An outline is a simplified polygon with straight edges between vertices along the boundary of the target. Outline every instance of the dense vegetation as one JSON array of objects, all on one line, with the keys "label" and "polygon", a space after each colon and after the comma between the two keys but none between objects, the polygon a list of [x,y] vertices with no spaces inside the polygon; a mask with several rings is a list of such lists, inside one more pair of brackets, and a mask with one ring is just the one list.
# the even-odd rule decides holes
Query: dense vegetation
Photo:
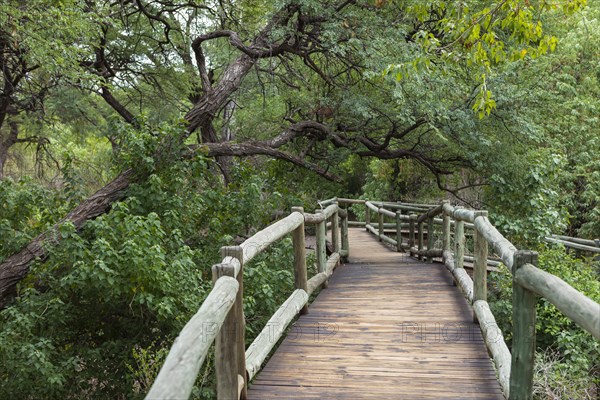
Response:
[{"label": "dense vegetation", "polygon": [[[211,289],[210,266],[217,261],[219,247],[246,238],[295,204],[312,210],[317,199],[338,196],[431,202],[446,198],[460,204],[489,210],[492,222],[519,247],[540,250],[540,266],[559,276],[595,300],[600,301],[598,260],[573,258],[560,248],[542,246],[539,239],[552,232],[593,239],[600,236],[600,28],[600,3],[581,0],[547,1],[319,1],[309,0],[163,1],[6,0],[0,6],[0,302],[0,398],[115,398],[144,397],[174,337]],[[600,384],[599,344],[543,300],[538,305],[539,356],[536,395],[540,398],[595,398]],[[250,342],[293,287],[289,243],[285,241],[246,269],[245,311]],[[510,330],[510,275],[502,270],[490,281],[494,311],[506,335]],[[196,384],[196,398],[214,398],[214,380],[209,361]],[[35,254],[25,247],[31,243],[41,245]]]}]

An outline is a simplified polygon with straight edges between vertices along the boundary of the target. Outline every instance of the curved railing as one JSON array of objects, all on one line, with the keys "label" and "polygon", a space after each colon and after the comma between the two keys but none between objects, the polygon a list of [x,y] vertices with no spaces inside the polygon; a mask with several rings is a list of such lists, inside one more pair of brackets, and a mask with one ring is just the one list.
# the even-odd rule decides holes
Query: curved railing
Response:
[{"label": "curved railing", "polygon": [[[347,211],[340,208],[335,201],[330,201],[313,214],[304,212],[300,207],[293,208],[291,214],[257,233],[238,246],[226,246],[221,249],[222,262],[212,267],[214,286],[196,314],[189,320],[175,341],[146,399],[188,399],[200,369],[214,340],[218,399],[246,399],[247,384],[259,370],[271,351],[290,323],[297,315],[306,312],[309,296],[326,282],[342,258],[349,255]],[[245,265],[270,246],[290,233],[292,235],[294,258],[295,290],[274,314],[250,346],[245,350],[245,323],[243,313],[243,270]],[[317,273],[308,280],[305,253],[305,224],[316,225],[316,255]],[[331,225],[331,240],[334,252],[327,258],[326,253],[326,240],[328,221]]]},{"label": "curved railing", "polygon": [[[446,201],[439,205],[426,205],[333,198],[319,202],[320,209],[311,214],[298,207],[293,208],[291,214],[257,233],[239,246],[228,246],[221,249],[223,260],[212,268],[214,286],[200,308],[179,334],[146,399],[187,399],[211,345],[215,340],[215,361],[218,399],[245,399],[248,382],[254,377],[287,327],[297,315],[306,312],[310,295],[327,281],[340,261],[349,255],[348,226],[361,226],[398,251],[408,251],[411,255],[430,262],[440,257],[464,295],[471,304],[498,373],[498,380],[506,397],[512,399],[526,399],[531,397],[535,346],[535,307],[537,296],[544,297],[585,330],[600,340],[600,305],[576,290],[559,278],[536,267],[537,256],[535,252],[518,250],[489,222],[486,211],[475,211],[452,206]],[[247,263],[274,243],[289,234],[293,235],[295,290],[273,315],[263,330],[249,347],[245,349],[245,323],[243,313],[243,268]],[[487,302],[487,269],[501,264],[506,265],[513,275],[513,344],[511,354]],[[316,255],[317,273],[308,280],[305,253],[305,224],[316,225]],[[364,205],[365,221],[348,221],[348,210],[339,206]],[[472,257],[465,254],[466,229],[471,233],[474,245]],[[326,235],[331,227],[332,256],[326,257]],[[441,246],[436,248],[435,227],[441,225]],[[473,262],[473,280],[465,270],[465,262]],[[498,255],[495,260],[489,258],[489,246]],[[454,249],[450,248],[453,237]]]},{"label": "curved railing", "polygon": [[[394,214],[392,210],[407,210],[406,205],[389,204],[365,201],[366,229],[379,237],[381,241],[392,244],[399,251],[408,247],[411,254],[432,261],[434,257],[442,257],[442,262],[453,275],[456,283],[473,307],[474,317],[479,323],[486,344],[496,366],[499,382],[506,397],[512,399],[531,399],[535,348],[535,325],[537,296],[543,297],[556,306],[562,313],[600,341],[600,305],[575,289],[558,277],[537,268],[537,252],[519,250],[496,229],[487,218],[487,211],[476,211],[451,206],[447,201],[424,210],[411,210],[413,215],[404,215],[399,211]],[[500,261],[507,266],[513,277],[513,337],[512,354],[508,348],[487,302],[487,265],[498,265]],[[472,230],[474,246],[473,257],[465,257],[465,228]],[[396,240],[386,236],[383,230],[390,225],[385,223],[385,217],[394,217],[396,224]],[[436,248],[433,233],[435,225],[442,225],[442,248]],[[400,221],[409,221],[408,243],[403,244],[399,229],[404,226]],[[473,280],[465,271],[463,263],[468,260],[473,262]],[[499,260],[488,260],[488,251],[491,246]],[[371,213],[378,215],[378,230],[371,223]],[[593,251],[591,243],[580,243],[582,250]],[[450,248],[452,235],[450,226],[454,226],[454,252]],[[550,236],[548,241],[559,242],[564,239]],[[427,233],[427,246],[423,241]]]}]

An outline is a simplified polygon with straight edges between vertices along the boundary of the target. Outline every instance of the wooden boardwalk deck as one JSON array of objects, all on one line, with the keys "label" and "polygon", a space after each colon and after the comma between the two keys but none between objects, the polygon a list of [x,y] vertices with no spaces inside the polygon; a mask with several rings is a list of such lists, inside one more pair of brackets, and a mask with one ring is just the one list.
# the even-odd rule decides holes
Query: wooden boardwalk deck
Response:
[{"label": "wooden boardwalk deck", "polygon": [[504,399],[478,326],[472,322],[472,313],[468,304],[456,287],[452,285],[451,274],[440,264],[427,264],[414,260],[383,245],[362,229],[350,229],[350,262],[339,267],[331,278],[329,288],[322,291],[310,306],[308,314],[300,317],[278,349],[251,384],[248,397],[253,400],[274,399]]}]

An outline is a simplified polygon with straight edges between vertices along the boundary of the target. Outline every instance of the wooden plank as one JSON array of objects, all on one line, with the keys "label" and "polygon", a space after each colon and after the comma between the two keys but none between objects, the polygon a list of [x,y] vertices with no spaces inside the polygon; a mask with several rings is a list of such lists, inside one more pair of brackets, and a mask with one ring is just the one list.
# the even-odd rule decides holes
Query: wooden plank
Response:
[{"label": "wooden plank", "polygon": [[452,284],[452,275],[440,264],[424,264],[397,252],[380,242],[363,229],[349,229],[349,238],[353,251],[348,263],[338,267],[330,279],[329,289],[321,292],[311,305],[307,314],[301,316],[290,326],[288,335],[250,386],[249,393],[250,399],[315,399],[332,398],[343,399],[422,398],[470,398],[503,399],[502,394],[479,327],[473,322],[469,305]]}]

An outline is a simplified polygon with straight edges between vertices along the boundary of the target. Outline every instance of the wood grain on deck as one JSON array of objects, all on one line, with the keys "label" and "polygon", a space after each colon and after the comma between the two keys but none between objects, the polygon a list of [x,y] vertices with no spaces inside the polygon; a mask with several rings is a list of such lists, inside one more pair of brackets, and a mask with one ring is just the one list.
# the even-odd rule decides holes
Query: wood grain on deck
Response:
[{"label": "wood grain on deck", "polygon": [[350,262],[337,268],[330,281],[329,288],[322,290],[305,315],[296,320],[287,337],[251,384],[249,391],[249,399],[451,399],[504,399],[478,326],[473,322],[471,309],[457,288],[452,285],[451,274],[440,264],[428,264],[417,261],[380,243],[363,229],[350,229]]}]

